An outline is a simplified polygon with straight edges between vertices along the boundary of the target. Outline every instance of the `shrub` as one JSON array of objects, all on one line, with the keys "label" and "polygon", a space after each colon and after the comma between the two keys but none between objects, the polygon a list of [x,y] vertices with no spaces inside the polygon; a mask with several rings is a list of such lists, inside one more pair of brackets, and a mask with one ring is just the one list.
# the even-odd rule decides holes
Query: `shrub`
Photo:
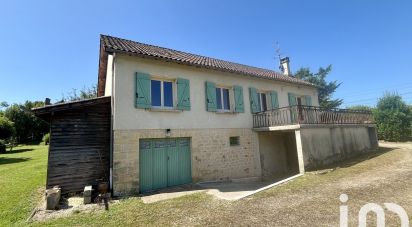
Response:
[{"label": "shrub", "polygon": [[15,131],[14,127],[14,123],[7,118],[5,117],[0,117],[0,139],[4,139],[2,140],[8,139],[14,135]]},{"label": "shrub", "polygon": [[386,94],[378,101],[377,108],[374,112],[375,121],[377,122],[378,136],[381,139],[389,141],[405,141],[410,137],[411,133],[412,114],[411,110],[405,103],[399,95],[393,94]]},{"label": "shrub", "polygon": [[5,153],[6,152],[6,148],[5,141],[4,140],[0,140],[0,153]]},{"label": "shrub", "polygon": [[372,111],[375,109],[369,106],[363,105],[353,105],[355,106],[350,106],[346,108],[352,110],[368,111]]},{"label": "shrub", "polygon": [[44,135],[42,141],[43,141],[45,145],[48,145],[50,141],[50,133],[48,133]]},{"label": "shrub", "polygon": [[31,112],[31,108],[40,106],[42,102],[31,102],[27,101],[26,103],[21,105],[17,104],[10,105],[4,112],[4,116],[14,122],[15,130],[16,130],[15,135],[17,142],[20,143],[32,142],[41,140],[44,133],[49,131],[49,127],[48,123],[37,117]]}]

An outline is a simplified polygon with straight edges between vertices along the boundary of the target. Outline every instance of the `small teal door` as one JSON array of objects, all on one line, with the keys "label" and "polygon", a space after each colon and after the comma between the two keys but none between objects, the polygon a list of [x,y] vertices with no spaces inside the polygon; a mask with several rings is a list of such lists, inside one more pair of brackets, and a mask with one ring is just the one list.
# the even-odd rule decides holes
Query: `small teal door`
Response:
[{"label": "small teal door", "polygon": [[141,139],[140,142],[139,162],[140,178],[140,192],[145,192],[166,187],[189,183],[191,182],[191,163],[190,142],[190,138],[168,138],[166,139]]}]

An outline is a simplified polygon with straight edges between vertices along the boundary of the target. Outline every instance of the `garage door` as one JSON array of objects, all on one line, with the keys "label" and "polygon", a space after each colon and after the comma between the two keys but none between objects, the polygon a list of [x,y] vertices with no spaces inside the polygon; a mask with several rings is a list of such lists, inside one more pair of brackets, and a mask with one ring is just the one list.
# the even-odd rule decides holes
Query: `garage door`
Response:
[{"label": "garage door", "polygon": [[140,192],[146,192],[157,189],[183,184],[190,183],[191,181],[191,165],[190,142],[190,138],[169,138],[165,139],[141,139],[139,147],[139,162],[140,184]]}]

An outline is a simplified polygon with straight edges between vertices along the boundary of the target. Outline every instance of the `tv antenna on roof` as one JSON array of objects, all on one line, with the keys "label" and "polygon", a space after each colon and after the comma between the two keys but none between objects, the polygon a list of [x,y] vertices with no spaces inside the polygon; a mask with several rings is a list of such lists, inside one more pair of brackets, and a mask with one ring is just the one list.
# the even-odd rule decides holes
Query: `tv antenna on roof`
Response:
[{"label": "tv antenna on roof", "polygon": [[[281,61],[281,57],[282,53],[280,51],[280,47],[278,41],[276,41],[276,54],[278,58],[279,62],[280,63]],[[282,64],[279,64],[279,68],[283,73],[284,69],[283,67]]]}]

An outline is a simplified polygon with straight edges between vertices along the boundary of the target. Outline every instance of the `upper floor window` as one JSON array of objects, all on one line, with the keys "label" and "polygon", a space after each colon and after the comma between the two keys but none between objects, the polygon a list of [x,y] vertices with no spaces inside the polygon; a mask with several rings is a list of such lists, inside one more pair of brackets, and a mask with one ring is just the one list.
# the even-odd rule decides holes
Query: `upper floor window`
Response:
[{"label": "upper floor window", "polygon": [[159,79],[148,74],[144,73],[136,72],[135,97],[135,107],[141,109],[167,109],[190,110],[191,107],[190,102],[190,80],[182,78],[170,79]]},{"label": "upper floor window", "polygon": [[289,104],[290,106],[299,105],[303,105],[312,106],[312,103],[311,96],[307,95],[299,95],[292,93],[288,93],[288,98]]},{"label": "upper floor window", "polygon": [[264,93],[258,92],[258,96],[259,110],[262,111],[266,111],[268,110],[267,95],[268,94]]},{"label": "upper floor window", "polygon": [[225,88],[216,88],[216,95],[217,107],[217,111],[221,111],[225,112],[226,111],[230,111],[230,96],[229,89]]},{"label": "upper floor window", "polygon": [[271,91],[259,91],[255,88],[250,86],[249,90],[251,111],[252,113],[256,113],[266,111],[273,109],[279,108],[278,96],[277,92],[273,90]]},{"label": "upper floor window", "polygon": [[151,103],[152,107],[163,108],[174,108],[173,82],[171,81],[155,80],[151,80]]},{"label": "upper floor window", "polygon": [[227,112],[244,113],[244,108],[243,89],[240,85],[235,85],[231,87],[216,86],[215,82],[207,81],[205,83],[205,87],[206,95],[205,93],[206,103],[206,110],[210,112]]}]

